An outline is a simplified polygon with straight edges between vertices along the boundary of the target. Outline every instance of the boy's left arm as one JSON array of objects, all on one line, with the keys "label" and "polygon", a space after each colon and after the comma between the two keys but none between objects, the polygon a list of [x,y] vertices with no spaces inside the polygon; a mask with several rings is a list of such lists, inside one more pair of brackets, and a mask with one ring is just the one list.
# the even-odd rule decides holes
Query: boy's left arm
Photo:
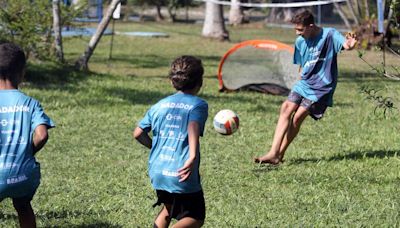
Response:
[{"label": "boy's left arm", "polygon": [[140,127],[136,127],[133,133],[133,137],[140,143],[150,149],[152,148],[152,140],[148,134],[141,128]]},{"label": "boy's left arm", "polygon": [[39,125],[35,128],[35,129],[33,137],[33,155],[34,155],[43,148],[46,143],[48,139],[48,126],[43,124]]}]

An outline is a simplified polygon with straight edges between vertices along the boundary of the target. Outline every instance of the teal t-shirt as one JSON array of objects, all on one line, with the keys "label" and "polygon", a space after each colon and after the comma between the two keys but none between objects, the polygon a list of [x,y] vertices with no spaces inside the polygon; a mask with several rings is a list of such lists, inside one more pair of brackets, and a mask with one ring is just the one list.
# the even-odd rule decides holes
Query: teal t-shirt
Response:
[{"label": "teal t-shirt", "polygon": [[14,198],[21,197],[31,193],[35,185],[38,185],[40,177],[40,168],[33,154],[33,133],[38,125],[46,125],[50,128],[54,127],[54,123],[44,112],[39,102],[17,90],[0,90],[0,199],[8,197]]},{"label": "teal t-shirt", "polygon": [[337,65],[337,55],[341,50],[345,39],[343,35],[333,28],[322,28],[322,30],[318,36],[309,39],[305,39],[301,36],[296,39],[294,57],[294,64],[300,65],[302,69],[301,74],[301,79],[296,83],[292,89],[295,92],[306,98],[315,102],[320,102],[328,106],[332,106],[333,102],[333,94],[336,88],[338,72]]},{"label": "teal t-shirt", "polygon": [[147,132],[152,131],[153,136],[152,141],[152,148],[149,157],[148,171],[153,188],[157,190],[163,190],[172,193],[192,193],[202,190],[199,173],[200,155],[200,147],[197,148],[197,154],[191,175],[185,182],[179,182],[179,178],[177,175],[178,169],[182,167],[189,156],[188,134],[187,130],[189,122],[194,121],[198,122],[200,129],[200,135],[203,135],[205,123],[208,116],[208,104],[203,100],[196,96],[191,95],[178,92],[161,100],[150,108],[143,119],[139,122],[139,127]]}]

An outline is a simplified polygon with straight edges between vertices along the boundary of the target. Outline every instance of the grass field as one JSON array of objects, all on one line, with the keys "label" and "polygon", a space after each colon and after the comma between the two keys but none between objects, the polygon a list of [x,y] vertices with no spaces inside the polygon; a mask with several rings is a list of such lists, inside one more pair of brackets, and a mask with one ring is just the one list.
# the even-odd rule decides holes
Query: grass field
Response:
[{"label": "grass field", "polygon": [[[379,89],[381,94],[398,99],[400,83],[388,81],[374,74],[357,56],[357,51],[344,53],[339,58],[340,77],[333,108],[329,109],[321,121],[306,120],[298,137],[288,150],[285,164],[275,167],[252,164],[252,157],[263,154],[271,144],[280,105],[286,97],[265,95],[253,92],[218,93],[216,74],[221,55],[236,42],[249,39],[276,39],[291,45],[295,37],[294,31],[250,26],[230,28],[231,43],[208,40],[200,37],[201,26],[180,24],[116,24],[117,31],[155,31],[168,33],[170,38],[148,38],[115,36],[112,60],[108,61],[110,37],[105,37],[98,46],[90,62],[91,73],[79,73],[70,68],[47,62],[30,64],[22,91],[38,99],[58,127],[50,131],[50,141],[38,155],[42,170],[42,183],[32,203],[37,216],[38,227],[151,227],[158,210],[150,207],[156,200],[147,175],[148,150],[134,141],[131,136],[132,130],[148,108],[159,99],[174,92],[166,77],[170,61],[178,55],[187,54],[195,55],[202,58],[206,69],[204,86],[199,95],[209,101],[209,115],[205,135],[201,140],[202,155],[201,172],[206,201],[207,213],[205,227],[400,227],[400,141],[399,112],[395,110],[385,117],[380,109],[374,114],[375,105],[360,92],[360,86],[367,86]],[[236,134],[226,137],[217,134],[212,127],[212,117],[222,108],[234,109],[240,116],[241,128]],[[82,53],[89,38],[64,39],[66,57],[71,64]],[[10,200],[6,200],[0,204],[0,227],[17,227],[17,219]],[[381,62],[380,52],[369,51],[365,55],[370,61]],[[387,62],[398,65],[399,60],[387,55]]]}]

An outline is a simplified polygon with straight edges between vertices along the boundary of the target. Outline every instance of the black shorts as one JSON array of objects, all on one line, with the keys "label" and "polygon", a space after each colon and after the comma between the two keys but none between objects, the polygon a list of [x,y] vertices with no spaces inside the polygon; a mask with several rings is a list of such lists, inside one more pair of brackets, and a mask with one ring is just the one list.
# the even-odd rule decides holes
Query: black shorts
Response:
[{"label": "black shorts", "polygon": [[310,112],[309,113],[309,114],[313,119],[318,120],[322,118],[328,106],[320,102],[315,102],[303,97],[299,94],[293,91],[291,91],[288,96],[288,100],[296,104],[301,106]]},{"label": "black shorts", "polygon": [[204,198],[203,191],[192,193],[170,193],[166,191],[160,190],[156,190],[157,195],[158,199],[156,203],[153,206],[164,204],[165,205],[171,205],[171,211],[170,213],[172,218],[179,220],[185,217],[189,217],[198,220],[204,221],[205,217],[205,202]]}]

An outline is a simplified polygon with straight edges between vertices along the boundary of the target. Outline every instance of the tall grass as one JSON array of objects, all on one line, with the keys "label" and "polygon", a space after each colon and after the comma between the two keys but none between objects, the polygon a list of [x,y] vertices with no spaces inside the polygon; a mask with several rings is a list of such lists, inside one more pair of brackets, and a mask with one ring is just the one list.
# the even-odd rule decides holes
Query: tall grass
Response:
[{"label": "tall grass", "polygon": [[[151,38],[116,36],[114,40],[113,58],[108,61],[110,37],[103,38],[90,62],[91,73],[76,72],[71,68],[48,62],[30,64],[22,91],[40,100],[46,111],[58,126],[51,130],[49,143],[38,155],[42,170],[42,183],[32,203],[36,214],[39,227],[151,227],[158,210],[151,207],[156,199],[147,174],[148,150],[134,141],[131,136],[131,132],[148,108],[159,99],[175,92],[166,78],[169,62],[178,55],[186,54],[195,55],[202,58],[206,69],[204,86],[199,94],[209,102],[210,109],[205,135],[201,140],[202,163],[201,172],[206,201],[207,213],[205,227],[283,227],[287,226],[322,227],[400,227],[400,198],[399,194],[400,180],[400,144],[398,111],[385,117],[379,112],[373,114],[374,106],[359,90],[360,86],[365,85],[383,88],[387,91],[399,91],[399,82],[389,82],[373,74],[357,57],[357,52],[345,52],[339,57],[340,75],[334,107],[329,109],[323,119],[317,122],[307,118],[298,137],[288,150],[285,163],[278,167],[253,164],[252,157],[263,154],[270,147],[280,105],[286,97],[267,95],[251,92],[217,93],[216,71],[221,56],[233,43],[248,39],[276,39],[290,44],[294,39],[294,32],[290,30],[245,27],[229,28],[232,41],[223,43],[199,37],[201,25],[193,25],[144,23],[117,24],[117,31],[155,31],[168,33],[170,38]],[[212,117],[222,108],[232,109],[240,115],[241,129],[232,136],[226,137],[217,134],[212,127]],[[65,39],[66,59],[72,63],[84,50],[89,38]],[[10,200],[5,200],[0,205],[0,227],[17,227],[17,219]],[[380,58],[378,52],[368,52],[371,59],[378,62]]]}]

